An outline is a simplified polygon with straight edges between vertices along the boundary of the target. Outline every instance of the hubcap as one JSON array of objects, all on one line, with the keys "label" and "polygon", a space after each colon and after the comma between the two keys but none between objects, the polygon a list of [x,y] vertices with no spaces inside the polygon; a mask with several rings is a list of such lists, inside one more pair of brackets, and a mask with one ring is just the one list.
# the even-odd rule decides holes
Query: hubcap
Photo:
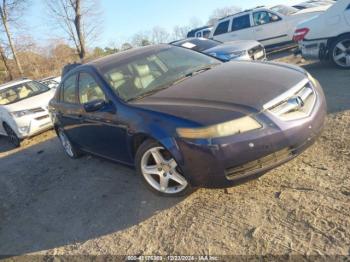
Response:
[{"label": "hubcap", "polygon": [[155,189],[160,192],[169,194],[173,194],[178,193],[185,189],[188,184],[187,180],[180,174],[177,163],[163,147],[154,147],[145,152],[142,158],[141,163],[141,170],[144,177],[149,184]]},{"label": "hubcap", "polygon": [[63,147],[65,151],[68,155],[72,157],[74,156],[71,144],[66,135],[61,131],[59,131],[59,137]]},{"label": "hubcap", "polygon": [[350,67],[350,40],[343,40],[336,45],[333,51],[333,56],[335,63],[342,67]]}]

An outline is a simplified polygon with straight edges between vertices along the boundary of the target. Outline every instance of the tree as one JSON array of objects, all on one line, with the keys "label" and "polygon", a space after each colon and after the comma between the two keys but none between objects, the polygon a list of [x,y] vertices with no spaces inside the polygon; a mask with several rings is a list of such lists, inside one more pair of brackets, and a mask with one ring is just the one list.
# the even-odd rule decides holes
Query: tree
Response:
[{"label": "tree", "polygon": [[136,34],[132,37],[132,41],[131,41],[134,46],[146,46],[151,44],[151,43],[147,34],[141,32]]},{"label": "tree", "polygon": [[97,2],[93,1],[69,0],[48,0],[48,7],[51,14],[60,27],[67,35],[69,40],[73,42],[80,59],[83,60],[86,56],[86,42],[96,37],[97,32],[99,32],[98,27],[100,23],[98,18],[100,15],[99,9],[97,5]]},{"label": "tree", "polygon": [[124,43],[123,45],[122,43],[121,50],[124,51],[132,48],[132,45],[129,43]]},{"label": "tree", "polygon": [[0,47],[0,53],[1,59],[3,62],[5,69],[5,70],[7,76],[8,74],[9,80],[13,80],[13,77],[10,66],[9,66],[7,57],[6,56],[3,48],[1,44]]},{"label": "tree", "polygon": [[191,27],[189,26],[175,26],[173,30],[173,32],[172,36],[173,40],[178,40],[186,38],[188,33],[191,29]]},{"label": "tree", "polygon": [[170,36],[170,34],[163,28],[157,26],[152,29],[152,43],[157,44],[169,42]]},{"label": "tree", "polygon": [[[23,70],[15,48],[9,26],[9,22],[14,21],[15,18],[18,18],[19,14],[18,12],[22,9],[25,2],[25,0],[2,0],[2,2],[0,2],[0,12],[1,20],[7,39],[14,59],[18,70],[21,76],[22,74],[23,76]],[[3,56],[1,55],[1,57],[5,57]],[[5,64],[5,60],[3,60],[4,62]]]},{"label": "tree", "polygon": [[219,19],[224,17],[241,11],[241,8],[235,6],[232,6],[228,7],[218,8],[214,10],[209,18],[209,20],[207,24],[210,26],[215,24]]}]

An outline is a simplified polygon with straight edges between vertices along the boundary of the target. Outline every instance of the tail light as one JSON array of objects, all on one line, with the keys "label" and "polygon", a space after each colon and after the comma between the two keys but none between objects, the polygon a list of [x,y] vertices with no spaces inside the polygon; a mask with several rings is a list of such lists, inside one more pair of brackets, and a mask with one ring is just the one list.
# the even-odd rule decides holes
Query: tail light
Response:
[{"label": "tail light", "polygon": [[294,34],[293,39],[296,43],[297,42],[304,40],[305,36],[307,35],[310,30],[307,28],[300,28],[302,29],[297,29]]}]

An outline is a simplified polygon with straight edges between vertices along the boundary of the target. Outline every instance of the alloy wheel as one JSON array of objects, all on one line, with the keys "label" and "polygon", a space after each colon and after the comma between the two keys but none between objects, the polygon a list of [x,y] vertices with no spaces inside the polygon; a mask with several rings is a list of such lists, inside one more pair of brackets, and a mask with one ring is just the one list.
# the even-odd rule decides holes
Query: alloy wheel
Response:
[{"label": "alloy wheel", "polygon": [[74,157],[73,149],[71,144],[68,138],[65,133],[61,130],[58,131],[58,132],[61,143],[65,151],[70,157]]},{"label": "alloy wheel", "polygon": [[339,42],[334,46],[333,53],[333,59],[336,64],[341,67],[345,68],[349,68],[350,66],[350,39],[346,39]]},{"label": "alloy wheel", "polygon": [[188,185],[187,181],[180,171],[177,163],[170,153],[160,146],[151,148],[144,153],[141,160],[141,172],[148,184],[156,190],[162,193],[169,194],[175,194],[185,190]]}]

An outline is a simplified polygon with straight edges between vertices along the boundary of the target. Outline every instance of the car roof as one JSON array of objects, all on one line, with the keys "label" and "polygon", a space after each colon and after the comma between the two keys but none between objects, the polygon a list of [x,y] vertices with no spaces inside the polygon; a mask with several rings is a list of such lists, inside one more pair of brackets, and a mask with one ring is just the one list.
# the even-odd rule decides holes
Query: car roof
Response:
[{"label": "car roof", "polygon": [[29,79],[21,79],[19,80],[15,80],[5,83],[1,85],[0,86],[0,90],[2,90],[9,87],[19,85],[17,84],[27,83],[25,82],[30,82],[33,80]]},{"label": "car roof", "polygon": [[239,12],[220,18],[218,21],[219,22],[228,18],[229,18],[239,15],[244,15],[246,13],[250,13],[248,12],[255,11],[264,10],[268,9],[267,7],[263,6],[259,6],[254,8],[249,9]]},{"label": "car roof", "polygon": [[128,50],[109,55],[95,60],[91,61],[84,65],[78,66],[71,71],[75,71],[75,69],[80,67],[82,66],[89,65],[94,67],[98,69],[101,69],[113,64],[114,66],[119,64],[118,63],[121,65],[128,62],[133,60],[139,56],[141,57],[145,54],[159,51],[164,50],[171,48],[176,48],[172,45],[166,44],[161,44],[157,45],[152,45],[148,46],[129,49]]},{"label": "car roof", "polygon": [[219,43],[221,43],[221,42],[216,40],[205,38],[194,37],[191,37],[187,38],[171,42],[169,43],[173,45],[177,45],[177,46],[187,42],[200,41],[211,41]]}]

